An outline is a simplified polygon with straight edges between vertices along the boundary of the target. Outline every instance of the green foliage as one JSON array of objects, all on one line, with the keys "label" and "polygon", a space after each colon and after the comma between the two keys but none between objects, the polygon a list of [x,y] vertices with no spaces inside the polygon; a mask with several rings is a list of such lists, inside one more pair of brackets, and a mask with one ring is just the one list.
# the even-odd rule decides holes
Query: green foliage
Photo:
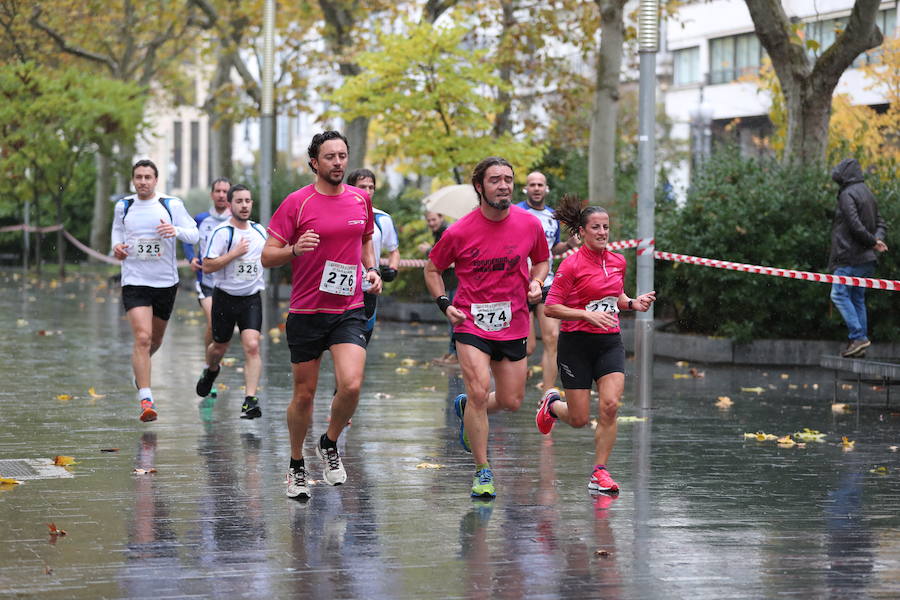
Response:
[{"label": "green foliage", "polygon": [[486,154],[502,155],[519,168],[530,164],[541,155],[541,147],[529,141],[519,140],[508,134],[497,136],[493,133],[495,118],[502,106],[485,92],[486,88],[503,89],[504,83],[494,74],[493,66],[484,59],[485,51],[467,49],[463,41],[469,29],[463,27],[443,28],[425,24],[407,23],[402,34],[380,34],[381,51],[360,53],[356,59],[363,72],[348,79],[330,98],[343,108],[342,117],[347,120],[359,117],[372,117],[374,141],[368,156],[378,165],[390,160],[403,171],[408,169],[449,181],[452,175],[459,181]]},{"label": "green foliage", "polygon": [[63,224],[76,235],[85,236],[91,220],[93,201],[91,180],[95,152],[110,148],[116,140],[135,136],[143,123],[144,93],[134,87],[99,76],[86,77],[79,71],[72,69],[59,71],[29,63],[14,62],[0,67],[0,164],[0,216],[19,223],[26,199],[32,203],[33,224],[43,226],[57,222],[57,213],[61,208]]},{"label": "green foliage", "polygon": [[[831,225],[837,187],[830,179],[829,169],[818,166],[783,166],[773,161],[741,158],[735,150],[716,153],[696,176],[684,207],[658,210],[656,245],[659,250],[758,265],[826,273]],[[846,327],[829,299],[831,285],[657,260],[656,273],[659,315],[675,317],[678,330],[730,337],[742,342],[758,338],[826,339],[846,337]],[[896,292],[868,290],[867,297],[871,335],[879,341],[900,340],[900,313],[896,309]],[[869,183],[879,200],[879,209],[889,225],[900,223],[900,184],[894,179],[883,184],[873,177]],[[875,277],[898,279],[900,263],[895,252],[883,254]],[[891,248],[897,247],[896,234],[889,229],[887,244]]]}]

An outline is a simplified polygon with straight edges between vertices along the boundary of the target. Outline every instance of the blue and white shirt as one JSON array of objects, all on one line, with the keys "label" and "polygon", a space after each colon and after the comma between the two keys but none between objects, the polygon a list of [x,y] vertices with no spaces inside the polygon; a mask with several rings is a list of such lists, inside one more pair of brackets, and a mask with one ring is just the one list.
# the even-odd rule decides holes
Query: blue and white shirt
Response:
[{"label": "blue and white shirt", "polygon": [[515,205],[536,217],[540,221],[544,231],[550,254],[549,269],[548,274],[544,282],[544,287],[551,286],[554,277],[553,268],[553,247],[561,241],[560,223],[554,217],[554,211],[545,204],[544,208],[540,210],[535,209],[530,206],[527,201],[523,201]]},{"label": "blue and white shirt", "polygon": [[[195,244],[183,244],[183,251],[186,259],[189,263],[193,258],[198,257],[202,260],[205,255],[209,237],[213,230],[228,220],[231,216],[231,212],[227,209],[221,214],[216,212],[213,206],[209,210],[198,214],[194,217],[200,236],[195,248]],[[205,274],[200,270],[196,272],[197,282],[214,288],[215,273]]]}]

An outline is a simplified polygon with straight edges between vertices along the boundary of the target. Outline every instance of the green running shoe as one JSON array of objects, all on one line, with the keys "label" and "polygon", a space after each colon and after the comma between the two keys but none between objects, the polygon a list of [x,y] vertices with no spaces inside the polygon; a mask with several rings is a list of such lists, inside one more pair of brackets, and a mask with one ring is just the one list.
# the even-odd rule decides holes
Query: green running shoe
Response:
[{"label": "green running shoe", "polygon": [[496,495],[493,480],[493,475],[491,469],[487,468],[477,470],[474,477],[471,494],[472,497],[489,498],[494,498]]}]

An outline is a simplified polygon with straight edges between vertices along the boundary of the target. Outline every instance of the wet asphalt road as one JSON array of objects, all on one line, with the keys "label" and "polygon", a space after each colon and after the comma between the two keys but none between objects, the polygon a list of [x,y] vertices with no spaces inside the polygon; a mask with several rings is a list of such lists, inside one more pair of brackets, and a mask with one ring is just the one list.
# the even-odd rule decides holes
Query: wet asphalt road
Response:
[{"label": "wet asphalt road", "polygon": [[[202,324],[191,294],[182,289],[166,341],[153,363],[154,390],[161,419],[142,425],[130,377],[130,331],[120,308],[118,291],[92,276],[53,285],[50,279],[28,285],[0,271],[0,353],[8,375],[0,391],[0,460],[75,457],[67,478],[34,479],[18,486],[0,485],[0,597],[83,598],[778,598],[900,598],[900,434],[900,407],[884,407],[884,394],[864,385],[862,411],[833,412],[831,373],[816,369],[724,368],[656,362],[653,410],[642,416],[634,407],[631,374],[620,415],[647,419],[622,423],[609,468],[622,487],[620,496],[592,498],[586,487],[592,460],[591,432],[558,426],[549,438],[537,433],[533,421],[537,376],[531,378],[522,411],[492,417],[491,453],[499,494],[495,502],[470,501],[471,460],[458,446],[451,400],[462,388],[458,376],[425,364],[445,350],[444,327],[380,322],[369,352],[366,384],[352,426],[339,440],[349,478],[344,487],[315,484],[305,504],[283,497],[289,450],[284,414],[290,391],[288,348],[266,335],[261,420],[239,420],[242,352],[236,347],[228,354],[238,360],[221,375],[217,399],[197,399],[192,390],[202,365]],[[744,438],[744,432],[792,433],[807,427],[823,432],[826,441],[788,448]],[[311,438],[324,430],[330,397],[331,364],[325,359]],[[319,463],[308,443],[307,460],[320,480]],[[734,401],[728,410],[714,406],[721,395]],[[841,402],[853,401],[855,390],[838,390]],[[49,536],[51,521],[68,535]],[[841,435],[855,442],[851,451],[841,446]],[[703,370],[704,378],[690,377],[690,366]]]}]

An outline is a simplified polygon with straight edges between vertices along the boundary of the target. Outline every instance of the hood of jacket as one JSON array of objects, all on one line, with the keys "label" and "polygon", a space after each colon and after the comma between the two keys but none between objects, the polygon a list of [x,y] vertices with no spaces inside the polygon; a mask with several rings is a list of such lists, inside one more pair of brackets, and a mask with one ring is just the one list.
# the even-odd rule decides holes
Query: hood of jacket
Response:
[{"label": "hood of jacket", "polygon": [[842,187],[850,184],[864,181],[863,173],[859,162],[853,158],[848,158],[843,160],[834,167],[832,171],[832,179]]}]

